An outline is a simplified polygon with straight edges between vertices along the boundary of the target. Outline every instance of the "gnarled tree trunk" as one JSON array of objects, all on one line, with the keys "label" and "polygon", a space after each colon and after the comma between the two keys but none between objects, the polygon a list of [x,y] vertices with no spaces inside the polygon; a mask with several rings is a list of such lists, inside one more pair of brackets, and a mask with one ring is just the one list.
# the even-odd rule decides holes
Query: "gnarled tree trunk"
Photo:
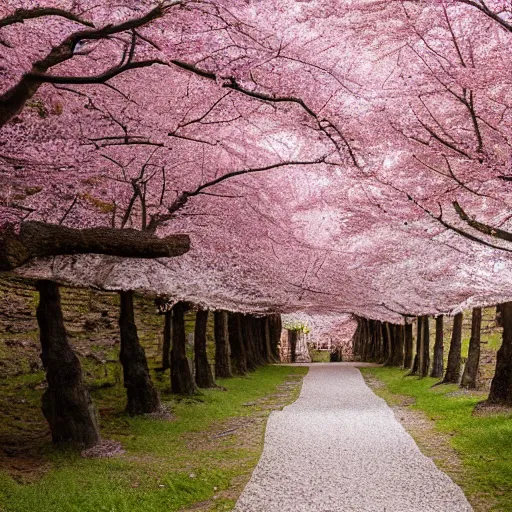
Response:
[{"label": "gnarled tree trunk", "polygon": [[208,310],[199,310],[196,314],[194,341],[195,380],[198,387],[203,388],[214,388],[216,386],[207,356],[207,334]]},{"label": "gnarled tree trunk", "polygon": [[58,285],[51,281],[37,281],[36,287],[39,293],[40,300],[37,309],[37,317],[40,333],[40,339],[42,350],[41,357],[46,373],[48,388],[42,396],[42,411],[49,424],[54,443],[68,442],[86,447],[91,447],[99,442],[100,436],[96,411],[89,394],[83,383],[80,361],[67,341],[67,337],[64,325]]},{"label": "gnarled tree trunk", "polygon": [[228,315],[228,336],[230,345],[232,370],[234,374],[240,375],[244,375],[248,372],[247,363],[247,359],[245,345],[242,340],[241,319],[242,315],[239,313],[230,313]]},{"label": "gnarled tree trunk", "polygon": [[214,325],[215,347],[215,378],[227,378],[232,377],[230,359],[229,339],[228,330],[228,319],[226,311],[214,311]]},{"label": "gnarled tree trunk", "polygon": [[469,344],[468,357],[462,377],[461,382],[461,386],[465,388],[472,389],[476,388],[480,358],[481,325],[482,313],[482,308],[474,308],[472,312],[472,320],[471,335]]},{"label": "gnarled tree trunk", "polygon": [[195,394],[197,390],[192,374],[186,352],[186,338],[184,316],[187,306],[182,301],[174,305],[173,310],[172,344],[171,355],[171,389],[172,393],[184,395],[191,395]]},{"label": "gnarled tree trunk", "polygon": [[443,329],[444,323],[444,319],[443,315],[436,316],[436,329],[434,349],[433,358],[433,364],[431,373],[431,377],[437,378],[441,378],[443,376],[444,368],[444,334]]},{"label": "gnarled tree trunk", "polygon": [[442,383],[454,383],[458,384],[460,379],[461,350],[462,338],[462,330],[463,314],[459,312],[454,318],[452,335],[448,358],[447,369]]},{"label": "gnarled tree trunk", "polygon": [[500,309],[502,317],[503,331],[503,338],[502,345],[497,354],[497,359],[495,375],[492,381],[488,402],[508,405],[512,406],[512,302],[508,302],[500,305]]},{"label": "gnarled tree trunk", "polygon": [[145,354],[144,348],[140,345],[134,318],[133,297],[133,291],[124,291],[119,293],[121,305],[119,321],[121,340],[120,360],[123,367],[124,385],[127,391],[127,403],[126,410],[129,414],[133,415],[156,412],[160,406],[158,394],[152,383]]}]

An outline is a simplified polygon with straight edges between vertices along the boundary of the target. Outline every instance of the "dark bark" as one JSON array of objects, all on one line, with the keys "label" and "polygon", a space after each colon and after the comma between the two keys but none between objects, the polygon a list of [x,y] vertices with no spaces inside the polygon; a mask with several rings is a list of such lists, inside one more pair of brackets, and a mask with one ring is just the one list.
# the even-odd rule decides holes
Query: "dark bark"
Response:
[{"label": "dark bark", "polygon": [[247,369],[253,371],[263,364],[257,349],[254,330],[253,319],[251,315],[241,315],[240,318],[242,338],[242,342],[245,348]]},{"label": "dark bark", "polygon": [[170,311],[166,311],[165,314],[163,335],[162,358],[162,370],[164,371],[170,368],[170,353],[172,341],[172,310]]},{"label": "dark bark", "polygon": [[160,406],[158,394],[152,383],[149,371],[144,349],[140,344],[134,318],[133,297],[133,291],[120,292],[120,315],[119,319],[121,346],[120,360],[123,367],[124,385],[127,391],[127,402],[126,411],[132,415],[156,412]]},{"label": "dark bark", "polygon": [[185,254],[190,249],[190,240],[188,235],[174,235],[164,238],[159,238],[152,234],[131,229],[97,228],[77,229],[34,221],[22,223],[18,234],[11,228],[4,230],[0,235],[0,271],[7,271],[12,270],[26,263],[34,258],[62,255],[85,254],[93,253],[131,258],[153,258],[177,256]]},{"label": "dark bark", "polygon": [[423,316],[422,321],[421,352],[419,362],[419,373],[420,377],[424,377],[428,376],[428,372],[430,363],[430,348],[429,341],[430,343],[429,322],[429,316]]},{"label": "dark bark", "polygon": [[216,387],[211,368],[207,356],[207,334],[208,310],[199,310],[196,314],[195,330],[194,337],[194,353],[195,375],[195,382],[199,388],[212,388]]},{"label": "dark bark", "polygon": [[272,346],[270,321],[270,316],[266,316],[261,319],[261,323],[262,333],[264,340],[264,344],[266,359],[266,363],[274,363],[278,361],[275,358],[272,350]]},{"label": "dark bark", "polygon": [[228,328],[228,319],[226,311],[214,311],[214,325],[215,347],[215,378],[227,378],[232,377],[230,359],[230,354]]},{"label": "dark bark", "polygon": [[384,322],[383,327],[382,334],[385,341],[385,345],[387,349],[386,351],[382,351],[382,359],[378,362],[383,362],[385,366],[393,366],[394,349],[393,328],[388,322]]},{"label": "dark bark", "polygon": [[475,389],[477,386],[477,380],[480,361],[481,324],[482,314],[482,308],[474,308],[472,312],[472,320],[471,335],[469,345],[468,356],[467,360],[461,381],[461,386],[470,389]]},{"label": "dark bark", "polygon": [[503,326],[503,339],[501,348],[498,350],[495,375],[492,381],[488,402],[512,406],[512,302],[508,302],[501,305],[501,309]]},{"label": "dark bark", "polygon": [[42,397],[42,411],[49,424],[53,442],[58,443],[68,442],[89,448],[100,441],[100,436],[96,412],[90,396],[83,383],[81,366],[78,358],[68,342],[63,320],[58,284],[50,281],[38,281],[36,286],[39,293],[40,300],[37,309],[37,317],[40,333],[40,340],[42,349],[41,358],[45,369],[48,386]]},{"label": "dark bark", "polygon": [[247,358],[245,346],[242,339],[241,320],[242,315],[239,313],[228,313],[228,335],[231,353],[231,364],[233,373],[237,375],[244,375],[248,372],[247,363]]},{"label": "dark bark", "polygon": [[172,348],[171,351],[171,392],[176,394],[187,395],[191,395],[196,394],[197,390],[192,374],[188,358],[186,352],[186,338],[184,316],[187,307],[185,303],[179,302],[173,308]]},{"label": "dark bark", "polygon": [[281,337],[282,329],[282,322],[280,314],[269,315],[269,332],[270,336],[271,352],[273,356],[274,361],[278,362],[280,357],[279,354],[279,345]]},{"label": "dark bark", "polygon": [[390,329],[391,351],[389,359],[389,365],[398,367],[402,367],[404,359],[404,326],[400,325],[390,325]]},{"label": "dark bark", "polygon": [[442,378],[444,371],[444,334],[443,330],[444,326],[444,319],[443,315],[436,316],[436,329],[432,369],[431,373],[431,377],[438,378]]},{"label": "dark bark", "polygon": [[404,344],[405,344],[404,351],[404,368],[411,368],[413,363],[413,328],[412,324],[406,324],[404,327],[405,332],[404,337],[405,335]]},{"label": "dark bark", "polygon": [[454,383],[458,384],[460,379],[461,350],[462,338],[462,328],[463,314],[459,312],[454,318],[452,335],[448,357],[447,369],[442,383]]},{"label": "dark bark", "polygon": [[417,317],[416,341],[416,352],[414,357],[413,362],[412,368],[410,374],[415,375],[419,373],[419,368],[421,348],[422,328],[422,317]]}]

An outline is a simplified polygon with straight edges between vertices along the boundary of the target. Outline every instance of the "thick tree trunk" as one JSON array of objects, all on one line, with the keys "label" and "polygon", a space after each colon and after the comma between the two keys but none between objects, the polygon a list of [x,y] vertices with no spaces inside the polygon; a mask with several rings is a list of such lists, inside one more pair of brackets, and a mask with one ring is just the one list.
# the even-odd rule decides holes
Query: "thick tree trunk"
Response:
[{"label": "thick tree trunk", "polygon": [[297,331],[293,331],[291,330],[289,331],[288,332],[288,337],[290,349],[290,359],[292,363],[296,363],[296,355],[297,335]]},{"label": "thick tree trunk", "polygon": [[257,350],[254,338],[253,322],[252,321],[251,315],[241,315],[240,318],[242,338],[243,343],[245,348],[247,369],[250,371],[257,369],[261,364]]},{"label": "thick tree trunk", "polygon": [[402,367],[404,358],[404,326],[400,325],[390,325],[391,354],[388,360],[390,366]]},{"label": "thick tree trunk", "polygon": [[470,389],[475,389],[477,386],[477,380],[480,361],[481,324],[482,314],[482,308],[474,308],[472,312],[472,323],[470,340],[467,360],[461,381],[461,386]]},{"label": "thick tree trunk", "polygon": [[394,339],[393,326],[387,322],[382,324],[382,336],[384,341],[385,339],[384,345],[387,349],[387,354],[385,350],[383,350],[381,355],[382,359],[378,360],[384,362],[384,366],[392,366],[393,364],[394,352],[395,348],[394,343]]},{"label": "thick tree trunk", "polygon": [[429,316],[422,316],[422,325],[421,348],[421,353],[419,361],[419,371],[420,377],[424,377],[428,376],[428,373],[430,361],[430,348],[429,341],[430,343],[429,322]]},{"label": "thick tree trunk", "polygon": [[162,370],[164,371],[170,368],[170,353],[172,341],[172,310],[170,311],[166,311],[165,314],[163,336],[162,359]]},{"label": "thick tree trunk", "polygon": [[447,369],[442,383],[454,383],[458,384],[460,379],[461,350],[462,338],[462,330],[463,314],[459,312],[454,318],[452,335],[448,358]]},{"label": "thick tree trunk", "polygon": [[0,233],[0,271],[9,271],[22,265],[35,258],[59,255],[86,254],[92,253],[117,256],[129,258],[153,258],[177,256],[185,254],[190,249],[190,240],[188,235],[174,235],[164,238],[159,238],[150,233],[131,229],[97,228],[79,229],[70,228],[63,226],[31,221],[22,223],[18,234],[12,229],[7,229]]},{"label": "thick tree trunk", "polygon": [[231,352],[231,364],[233,373],[237,375],[244,375],[248,372],[247,363],[247,358],[245,346],[242,338],[241,319],[242,315],[238,313],[228,313],[228,336]]},{"label": "thick tree trunk", "polygon": [[438,378],[442,378],[444,370],[444,334],[443,330],[444,324],[444,319],[443,315],[436,316],[436,329],[434,349],[433,360],[433,364],[431,373],[431,377]]},{"label": "thick tree trunk", "polygon": [[508,302],[500,305],[500,309],[502,317],[503,331],[503,338],[502,345],[497,354],[497,358],[495,375],[492,381],[488,402],[512,406],[512,302]]},{"label": "thick tree trunk", "polygon": [[127,403],[126,410],[129,414],[133,415],[156,412],[160,406],[158,394],[152,383],[145,354],[144,348],[140,345],[134,318],[133,297],[133,291],[120,292],[120,300],[121,304],[119,322],[121,343],[120,360],[123,367],[124,385],[127,391]]},{"label": "thick tree trunk", "polygon": [[214,325],[215,347],[215,378],[227,378],[232,377],[230,359],[230,354],[228,328],[228,321],[227,312],[223,311],[214,311]]},{"label": "thick tree trunk", "polygon": [[83,383],[81,366],[78,358],[68,342],[63,320],[58,284],[50,281],[38,281],[36,287],[39,293],[40,300],[37,310],[37,317],[40,333],[40,340],[42,349],[41,358],[45,369],[48,386],[42,397],[42,411],[49,424],[54,443],[68,442],[86,447],[91,447],[99,442],[100,436],[96,412],[90,396]]},{"label": "thick tree trunk", "polygon": [[207,334],[208,310],[199,310],[196,314],[196,318],[194,340],[194,352],[195,374],[195,382],[199,388],[214,388],[216,386],[207,356]]},{"label": "thick tree trunk", "polygon": [[404,326],[405,332],[405,337],[404,342],[405,346],[404,351],[405,352],[404,357],[404,368],[411,368],[413,363],[413,328],[412,324],[407,324]]},{"label": "thick tree trunk", "polygon": [[187,395],[191,395],[195,394],[197,390],[192,374],[186,352],[186,339],[184,315],[187,308],[186,304],[180,302],[173,306],[172,350],[171,348],[171,392],[176,394]]}]

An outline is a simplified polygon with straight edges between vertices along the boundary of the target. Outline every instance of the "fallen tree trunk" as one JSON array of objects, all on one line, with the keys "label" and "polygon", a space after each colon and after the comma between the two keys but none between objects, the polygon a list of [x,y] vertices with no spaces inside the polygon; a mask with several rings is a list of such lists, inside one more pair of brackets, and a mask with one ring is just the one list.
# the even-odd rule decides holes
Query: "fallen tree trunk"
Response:
[{"label": "fallen tree trunk", "polygon": [[190,248],[190,240],[188,235],[181,234],[160,238],[150,233],[131,229],[97,228],[78,229],[39,222],[32,221],[22,223],[18,234],[12,226],[0,233],[0,271],[9,271],[21,266],[32,259],[60,255],[87,254],[99,254],[131,258],[145,258],[150,259],[162,257],[170,257],[184,255]]}]

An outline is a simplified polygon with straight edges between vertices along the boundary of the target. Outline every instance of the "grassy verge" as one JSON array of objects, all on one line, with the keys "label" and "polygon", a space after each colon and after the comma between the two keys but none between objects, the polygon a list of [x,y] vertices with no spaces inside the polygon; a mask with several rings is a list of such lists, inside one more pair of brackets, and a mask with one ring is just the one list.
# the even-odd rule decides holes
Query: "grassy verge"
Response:
[{"label": "grassy verge", "polygon": [[450,444],[456,452],[462,464],[462,472],[455,478],[476,510],[482,511],[507,512],[512,511],[512,413],[473,414],[474,406],[486,397],[481,393],[469,393],[461,390],[455,385],[447,385],[432,387],[438,380],[429,378],[419,379],[412,377],[405,378],[407,371],[391,368],[362,368],[365,377],[373,376],[385,385],[374,387],[374,391],[391,405],[398,405],[403,397],[411,397],[409,407],[422,412],[433,422],[433,435],[448,436]]},{"label": "grassy verge", "polygon": [[[110,459],[85,459],[69,451],[52,449],[46,436],[26,453],[0,458],[0,511],[5,512],[150,512],[173,511],[187,509],[217,511],[231,509],[239,493],[247,481],[260,456],[266,419],[271,410],[280,408],[296,398],[300,388],[301,377],[307,372],[307,368],[270,366],[258,370],[248,377],[218,380],[223,389],[205,391],[197,398],[182,400],[164,392],[168,382],[160,382],[163,400],[171,409],[175,419],[131,418],[122,412],[124,401],[122,385],[97,389],[93,394],[101,414],[102,433],[104,437],[121,441],[127,453]],[[29,396],[22,398],[17,388],[17,400],[24,400],[24,415],[36,415],[36,398]]]}]

